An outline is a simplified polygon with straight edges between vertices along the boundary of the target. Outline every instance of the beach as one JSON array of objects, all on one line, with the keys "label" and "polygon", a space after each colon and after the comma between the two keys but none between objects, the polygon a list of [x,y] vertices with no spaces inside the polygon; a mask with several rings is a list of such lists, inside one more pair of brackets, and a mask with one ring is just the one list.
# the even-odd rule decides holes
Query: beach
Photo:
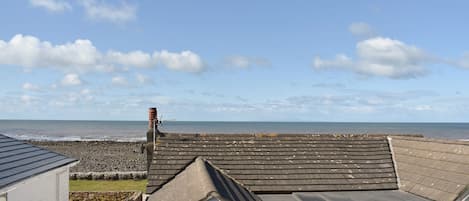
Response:
[{"label": "beach", "polygon": [[30,143],[80,160],[80,161],[77,165],[72,167],[70,171],[73,172],[117,172],[140,171],[146,171],[146,155],[141,152],[141,146],[144,142],[126,142],[104,141],[30,141]]}]

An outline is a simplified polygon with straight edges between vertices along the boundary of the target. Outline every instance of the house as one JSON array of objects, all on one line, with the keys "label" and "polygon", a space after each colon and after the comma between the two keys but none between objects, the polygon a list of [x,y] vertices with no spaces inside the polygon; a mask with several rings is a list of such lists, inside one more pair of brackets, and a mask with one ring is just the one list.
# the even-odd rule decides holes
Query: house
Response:
[{"label": "house", "polygon": [[[421,136],[373,135],[325,135],[303,134],[188,134],[162,133],[158,131],[156,126],[150,126],[147,134],[148,178],[147,193],[149,201],[162,200],[186,200],[209,201],[215,200],[232,201],[247,201],[259,199],[263,201],[336,201],[340,200],[409,201],[426,201],[430,200],[453,201],[469,200],[469,142],[450,140],[429,139]],[[219,198],[211,198],[209,192],[226,195]],[[208,174],[210,168],[218,172],[215,177]],[[150,118],[149,126],[158,121]],[[187,196],[185,192],[199,192],[191,194],[196,196]],[[194,170],[196,166],[205,167],[198,171]]]},{"label": "house", "polygon": [[4,135],[0,134],[0,201],[67,201],[69,196],[69,168],[77,163],[77,160],[27,143],[22,141],[11,138]]}]

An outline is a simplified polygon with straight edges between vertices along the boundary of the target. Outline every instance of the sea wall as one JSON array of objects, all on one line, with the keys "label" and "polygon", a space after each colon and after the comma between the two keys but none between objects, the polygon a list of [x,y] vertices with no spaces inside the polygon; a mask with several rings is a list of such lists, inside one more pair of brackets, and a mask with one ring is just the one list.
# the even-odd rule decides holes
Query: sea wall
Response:
[{"label": "sea wall", "polygon": [[69,174],[69,178],[72,180],[128,180],[126,179],[139,180],[146,179],[147,177],[147,172],[145,171],[141,171],[137,172],[73,172]]}]

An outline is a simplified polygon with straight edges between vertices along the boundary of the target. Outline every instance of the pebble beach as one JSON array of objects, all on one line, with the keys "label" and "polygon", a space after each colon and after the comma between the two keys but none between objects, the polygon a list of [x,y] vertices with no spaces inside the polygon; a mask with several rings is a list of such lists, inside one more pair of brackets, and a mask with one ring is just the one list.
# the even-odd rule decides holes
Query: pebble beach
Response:
[{"label": "pebble beach", "polygon": [[141,147],[144,142],[126,142],[104,141],[31,141],[29,142],[41,147],[49,149],[73,158],[79,159],[80,161],[77,165],[72,167],[70,171],[72,172],[121,172],[142,171],[146,171],[146,154],[141,152]]}]

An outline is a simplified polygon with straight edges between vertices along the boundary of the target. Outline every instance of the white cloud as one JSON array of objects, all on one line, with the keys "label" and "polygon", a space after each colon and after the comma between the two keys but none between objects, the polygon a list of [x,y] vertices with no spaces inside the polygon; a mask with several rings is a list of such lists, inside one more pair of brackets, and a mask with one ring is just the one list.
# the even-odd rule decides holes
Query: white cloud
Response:
[{"label": "white cloud", "polygon": [[136,13],[137,7],[134,5],[130,5],[124,2],[119,5],[112,5],[97,1],[98,0],[81,0],[81,4],[82,4],[85,10],[87,17],[94,20],[104,21],[108,21],[114,23],[124,23],[136,19]]},{"label": "white cloud", "polygon": [[91,90],[86,88],[81,90],[79,91],[81,92],[73,92],[68,94],[68,97],[71,102],[76,102],[77,100],[81,100],[90,101],[94,99],[94,98],[91,93]]},{"label": "white cloud", "polygon": [[155,52],[153,53],[153,57],[158,64],[161,64],[167,67],[172,70],[190,72],[199,72],[203,70],[204,65],[201,58],[196,54],[190,51],[183,51],[180,53],[174,53],[164,50],[160,52]]},{"label": "white cloud", "polygon": [[81,72],[93,70],[105,70],[99,66],[99,61],[101,58],[101,54],[93,45],[91,41],[79,39],[72,43],[67,43],[60,45],[53,45],[49,42],[45,41],[41,41],[37,38],[32,36],[25,36],[18,34],[13,37],[10,41],[4,41],[0,40],[0,64],[15,65],[27,68],[42,67],[51,67],[63,70],[69,72]]},{"label": "white cloud", "polygon": [[127,53],[123,53],[115,51],[110,51],[107,53],[107,57],[109,61],[109,62],[113,62],[119,63],[126,66],[143,67],[150,67],[154,65],[156,65],[155,64],[150,54],[140,51],[135,51]]},{"label": "white cloud", "polygon": [[140,84],[152,84],[153,82],[153,80],[149,77],[139,73],[138,72],[135,76],[137,80]]},{"label": "white cloud", "polygon": [[33,103],[38,99],[34,97],[29,95],[22,95],[20,98],[21,102],[22,102],[27,105],[29,105]]},{"label": "white cloud", "polygon": [[78,74],[68,74],[64,76],[61,82],[62,85],[65,86],[77,86],[82,84],[82,82]]},{"label": "white cloud", "polygon": [[30,4],[36,7],[40,7],[45,9],[51,12],[62,12],[66,10],[71,10],[72,8],[70,4],[68,2],[60,0],[29,0]]},{"label": "white cloud", "polygon": [[28,82],[27,82],[25,83],[24,83],[22,87],[24,90],[35,91],[39,91],[40,89],[40,87],[36,85],[32,84]]},{"label": "white cloud", "polygon": [[232,56],[230,56],[226,58],[225,59],[225,63],[226,65],[235,67],[240,68],[246,68],[254,66],[270,66],[270,61],[264,58],[255,57],[251,57],[236,55]]},{"label": "white cloud", "polygon": [[190,72],[199,72],[203,70],[204,64],[200,56],[193,52],[188,50],[183,51],[179,53],[165,50],[148,53],[139,50],[131,51],[126,53],[112,50],[105,53],[98,50],[90,40],[82,39],[78,39],[71,43],[69,42],[64,44],[54,45],[50,42],[41,40],[33,36],[26,36],[18,34],[9,41],[0,40],[0,65],[11,65],[20,66],[29,69],[45,67],[57,69],[69,73],[104,72],[111,72],[120,67],[150,67],[163,66],[172,70]]},{"label": "white cloud", "polygon": [[118,86],[127,86],[128,84],[128,82],[126,78],[121,76],[117,76],[113,77],[111,81],[113,85]]},{"label": "white cloud", "polygon": [[357,23],[352,23],[349,27],[349,31],[354,35],[358,37],[371,37],[376,35],[371,26],[366,23],[362,22],[355,22]]},{"label": "white cloud", "polygon": [[381,37],[376,37],[358,42],[356,49],[357,58],[355,61],[345,55],[341,54],[337,55],[335,59],[331,60],[324,60],[319,57],[316,57],[313,62],[313,67],[318,70],[331,69],[348,70],[359,74],[373,76],[380,76],[395,79],[413,78],[424,75],[426,71],[424,64],[431,63],[435,61],[422,50],[414,46],[406,44],[400,41]]}]

